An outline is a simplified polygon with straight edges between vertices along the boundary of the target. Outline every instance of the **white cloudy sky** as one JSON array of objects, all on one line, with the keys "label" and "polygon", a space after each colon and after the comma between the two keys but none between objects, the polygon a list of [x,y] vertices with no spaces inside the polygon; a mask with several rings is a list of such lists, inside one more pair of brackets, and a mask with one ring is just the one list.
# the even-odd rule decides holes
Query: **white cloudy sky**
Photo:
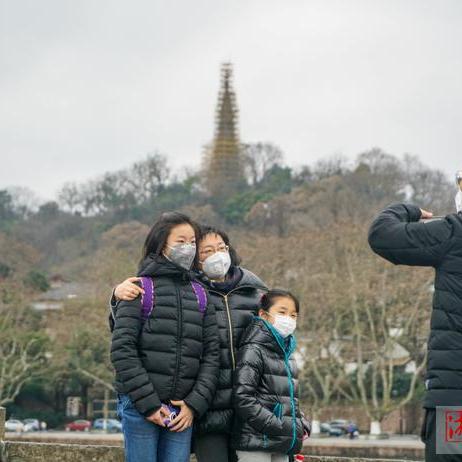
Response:
[{"label": "white cloudy sky", "polygon": [[451,173],[462,166],[462,0],[75,0],[0,0],[0,189],[12,185],[28,186],[44,197],[51,198],[64,181],[88,179],[107,170],[123,168],[156,148],[167,155],[172,167],[198,166],[203,144],[211,140],[221,61],[234,62],[236,90],[240,109],[240,130],[243,141],[273,141],[285,151],[288,164],[297,166],[338,152],[350,157],[375,145],[397,155],[406,152],[420,155],[423,162]]}]

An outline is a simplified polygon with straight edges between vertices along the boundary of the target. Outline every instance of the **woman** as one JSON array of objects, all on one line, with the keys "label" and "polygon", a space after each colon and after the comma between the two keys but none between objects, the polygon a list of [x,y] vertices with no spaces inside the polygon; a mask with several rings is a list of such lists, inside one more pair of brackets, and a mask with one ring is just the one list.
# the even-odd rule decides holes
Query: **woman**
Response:
[{"label": "woman", "polygon": [[297,370],[295,360],[292,355],[295,350],[296,343],[293,335],[299,311],[299,301],[293,294],[284,290],[271,290],[262,297],[259,314],[245,332],[239,349],[233,394],[233,399],[236,412],[235,430],[232,443],[237,450],[238,462],[289,462],[289,455],[294,455],[301,449],[304,433],[304,426],[299,408],[298,393]]},{"label": "woman", "polygon": [[163,214],[150,230],[144,245],[144,255],[138,276],[151,278],[152,284],[150,296],[153,303],[144,320],[146,301],[142,299],[139,285],[136,298],[118,303],[114,310],[114,326],[111,349],[111,360],[116,372],[116,389],[118,393],[118,413],[122,422],[125,444],[126,462],[189,462],[193,421],[203,415],[212,401],[216,387],[219,363],[218,336],[214,306],[209,302],[205,311],[200,309],[195,286],[191,284],[190,268],[196,256],[196,242],[199,232],[196,224],[185,215],[176,212]]},{"label": "woman", "polygon": [[[223,231],[217,228],[206,226],[201,229],[201,235],[198,245],[198,275],[208,290],[210,301],[215,305],[216,321],[219,330],[220,362],[217,390],[210,409],[195,425],[194,446],[198,462],[230,462],[236,460],[235,452],[231,447],[230,441],[233,425],[234,413],[232,401],[233,373],[236,363],[237,350],[242,334],[252,320],[257,310],[262,295],[267,289],[264,283],[253,273],[239,266],[241,260],[231,244],[228,235]],[[117,287],[114,292],[116,299],[130,299],[142,290],[134,284],[137,278],[129,278]]]}]

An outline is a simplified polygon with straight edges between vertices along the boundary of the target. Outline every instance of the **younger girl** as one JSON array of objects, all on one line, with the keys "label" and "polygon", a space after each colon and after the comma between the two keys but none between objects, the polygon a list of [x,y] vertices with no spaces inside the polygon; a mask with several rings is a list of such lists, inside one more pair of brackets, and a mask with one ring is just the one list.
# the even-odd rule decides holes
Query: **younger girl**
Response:
[{"label": "younger girl", "polygon": [[[197,227],[186,215],[173,212],[164,214],[153,226],[145,240],[144,255],[138,274],[148,284],[149,290],[145,286],[143,296],[148,298],[149,304],[139,294],[133,301],[121,301],[116,305],[111,351],[111,360],[116,372],[116,389],[119,395],[118,412],[122,422],[125,444],[126,462],[189,462],[193,420],[202,416],[211,404],[215,391],[219,369],[218,332],[213,304],[207,304],[207,295],[202,287],[191,281],[190,269],[196,256],[196,241],[199,237]],[[146,305],[152,310],[146,312]]]},{"label": "younger girl", "polygon": [[292,355],[295,349],[296,343],[293,335],[299,310],[299,300],[289,292],[282,290],[272,290],[263,295],[258,315],[243,335],[239,349],[233,396],[236,418],[232,444],[236,448],[239,462],[285,462],[289,460],[289,456],[297,453],[302,445],[304,427],[299,409],[298,396],[297,368]]}]

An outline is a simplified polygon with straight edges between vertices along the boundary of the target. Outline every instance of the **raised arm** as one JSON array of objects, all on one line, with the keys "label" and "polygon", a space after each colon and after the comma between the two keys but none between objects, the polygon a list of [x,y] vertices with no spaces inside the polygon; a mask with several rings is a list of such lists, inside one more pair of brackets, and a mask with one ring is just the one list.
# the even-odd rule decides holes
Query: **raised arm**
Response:
[{"label": "raised arm", "polygon": [[109,320],[109,327],[112,333],[114,329],[114,320],[116,316],[116,312],[117,308],[119,302],[123,300],[128,301],[134,300],[138,296],[143,294],[144,292],[143,288],[139,285],[140,278],[136,277],[130,277],[119,284],[112,290],[110,299],[109,300],[109,307],[110,311]]},{"label": "raised arm", "polygon": [[118,302],[122,300],[129,301],[133,300],[139,295],[143,294],[144,292],[143,288],[139,285],[141,278],[137,277],[129,277],[114,288],[111,294],[110,303],[110,308],[115,308]]},{"label": "raised arm", "polygon": [[381,212],[373,222],[369,230],[368,242],[374,252],[393,263],[415,266],[438,266],[449,248],[452,231],[452,224],[446,219],[437,220],[426,222],[418,222],[422,216],[422,210],[414,205],[406,204],[393,204]]}]

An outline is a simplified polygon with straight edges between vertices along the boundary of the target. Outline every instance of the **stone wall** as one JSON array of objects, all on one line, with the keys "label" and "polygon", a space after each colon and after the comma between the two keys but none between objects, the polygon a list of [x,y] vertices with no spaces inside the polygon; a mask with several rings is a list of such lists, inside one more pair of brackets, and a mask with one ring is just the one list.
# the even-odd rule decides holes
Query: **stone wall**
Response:
[{"label": "stone wall", "polygon": [[[124,462],[123,448],[119,446],[113,446],[78,444],[67,444],[14,441],[4,441],[5,434],[4,432],[5,410],[0,407],[0,462]],[[323,450],[314,446],[305,446],[304,453],[311,453],[305,457],[305,462],[371,462],[370,458],[364,457],[388,457],[384,459],[372,459],[376,462],[404,462],[406,461],[391,458],[397,453],[389,450],[381,453],[377,452],[377,448],[357,448],[357,457],[327,457],[315,452]],[[422,460],[421,453],[418,452],[398,455],[408,460]],[[340,453],[345,453],[345,448],[339,448]],[[195,457],[191,457],[191,462],[195,461]]]},{"label": "stone wall", "polygon": [[380,459],[360,458],[338,457],[332,456],[334,457],[324,456],[305,456],[305,462],[410,462],[409,460],[395,459]]},{"label": "stone wall", "polygon": [[94,446],[40,443],[20,442],[8,442],[3,442],[3,452],[0,460],[3,462],[63,462],[124,462],[123,449],[119,447],[103,446]]},{"label": "stone wall", "polygon": [[[0,462],[110,462],[124,462],[123,449],[119,447],[74,445],[39,443],[13,442],[2,442],[2,447],[3,451],[0,457]],[[360,457],[354,458],[344,457],[307,455],[304,462],[407,462],[399,459],[375,459]],[[195,461],[195,457],[191,457],[191,462]]]}]

